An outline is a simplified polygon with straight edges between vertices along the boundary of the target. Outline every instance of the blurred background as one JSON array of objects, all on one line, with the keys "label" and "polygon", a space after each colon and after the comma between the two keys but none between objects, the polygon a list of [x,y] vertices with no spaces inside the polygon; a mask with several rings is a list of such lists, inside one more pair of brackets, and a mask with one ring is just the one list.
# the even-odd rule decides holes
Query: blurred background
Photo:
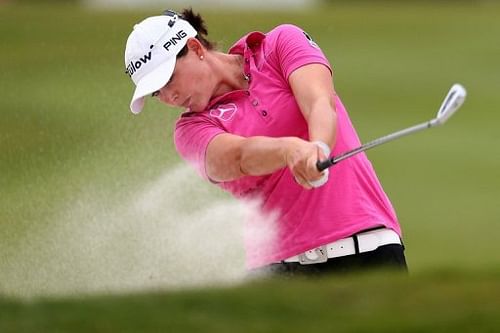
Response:
[{"label": "blurred background", "polygon": [[[33,330],[37,328],[97,331],[132,330],[136,327],[157,329],[166,323],[185,331],[202,327],[219,332],[239,326],[238,318],[251,315],[256,324],[247,329],[254,332],[326,325],[334,318],[320,310],[330,303],[339,316],[338,329],[416,329],[495,330],[500,302],[500,132],[498,128],[500,97],[500,3],[496,1],[328,1],[324,0],[264,1],[147,1],[117,0],[25,1],[2,0],[0,10],[0,331]],[[367,276],[328,279],[319,284],[302,281],[254,283],[245,281],[240,229],[245,216],[252,207],[235,202],[231,197],[200,180],[176,155],[172,140],[173,125],[180,112],[150,100],[139,117],[127,109],[134,86],[124,73],[123,46],[134,24],[167,8],[178,10],[190,6],[204,14],[210,36],[224,52],[241,36],[253,30],[266,31],[283,22],[299,25],[315,39],[334,67],[334,83],[363,142],[433,118],[452,83],[460,82],[469,90],[465,105],[444,127],[402,139],[367,152],[394,206],[403,229],[411,277]],[[135,305],[150,316],[122,321]],[[116,309],[93,318],[98,307]],[[144,295],[121,299],[105,295],[132,295]],[[98,299],[81,300],[84,295],[100,295]],[[289,327],[278,323],[281,317],[293,324]],[[56,320],[51,314],[60,310],[59,318],[74,318]],[[161,309],[174,314],[162,318]],[[347,307],[340,305],[348,297],[351,301]],[[290,320],[300,314],[305,321]],[[398,321],[386,313],[401,315]],[[357,320],[361,312],[366,320]]]}]

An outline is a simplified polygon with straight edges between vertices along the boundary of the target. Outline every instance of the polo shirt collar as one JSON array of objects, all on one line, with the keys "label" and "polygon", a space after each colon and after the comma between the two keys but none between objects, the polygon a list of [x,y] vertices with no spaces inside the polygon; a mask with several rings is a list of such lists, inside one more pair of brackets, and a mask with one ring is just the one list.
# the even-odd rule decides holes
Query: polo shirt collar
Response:
[{"label": "polo shirt collar", "polygon": [[254,51],[266,37],[264,33],[256,31],[250,33],[243,37],[230,48],[229,51],[230,54],[237,54],[244,55],[245,51],[250,50]]},{"label": "polo shirt collar", "polygon": [[[243,37],[237,42],[229,49],[229,54],[239,54],[248,57],[248,52],[255,52],[267,35],[261,32],[256,31],[250,33]],[[232,98],[248,96],[248,92],[241,90],[235,90],[237,91],[232,91],[212,99],[208,104],[207,109],[208,109],[230,97]]]}]

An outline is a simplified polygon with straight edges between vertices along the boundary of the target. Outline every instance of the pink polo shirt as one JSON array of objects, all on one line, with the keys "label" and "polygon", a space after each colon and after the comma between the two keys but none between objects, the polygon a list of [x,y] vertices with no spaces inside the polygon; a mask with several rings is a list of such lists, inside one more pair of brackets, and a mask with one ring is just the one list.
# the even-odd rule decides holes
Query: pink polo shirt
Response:
[{"label": "pink polo shirt", "polygon": [[[371,164],[363,152],[330,168],[329,180],[324,186],[308,191],[297,184],[287,167],[265,176],[247,176],[234,181],[218,183],[220,187],[238,198],[259,199],[260,213],[272,215],[275,225],[273,237],[249,231],[246,240],[247,268],[254,268],[285,259],[321,245],[349,236],[362,230],[382,225],[401,233],[394,210],[379,182]],[[293,136],[308,140],[308,128],[288,83],[289,76],[296,69],[307,64],[320,63],[331,69],[328,61],[314,41],[298,27],[291,25],[280,25],[266,34],[253,32],[243,37],[228,51],[232,54],[241,54],[244,59],[244,71],[250,78],[248,90],[233,91],[213,99],[203,112],[183,113],[176,123],[175,136],[176,148],[182,157],[193,164],[204,178],[208,179],[205,168],[205,154],[210,140],[220,133],[230,133],[245,137],[258,136],[278,137]],[[337,117],[337,140],[332,152],[334,156],[359,146],[360,142],[341,100],[336,96],[335,101]],[[251,231],[253,223],[257,225],[262,221],[249,219],[247,227]]]}]

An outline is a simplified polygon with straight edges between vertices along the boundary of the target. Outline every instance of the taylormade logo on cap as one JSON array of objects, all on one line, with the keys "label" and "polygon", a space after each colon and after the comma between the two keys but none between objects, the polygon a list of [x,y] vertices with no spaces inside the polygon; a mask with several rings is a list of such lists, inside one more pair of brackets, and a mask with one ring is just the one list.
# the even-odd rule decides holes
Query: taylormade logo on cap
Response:
[{"label": "taylormade logo on cap", "polygon": [[174,70],[177,55],[187,43],[188,38],[197,36],[197,32],[188,22],[180,18],[176,15],[161,15],[147,18],[135,26],[127,41],[125,52],[125,72],[133,81],[136,85],[136,89],[130,105],[130,107],[133,113],[139,113],[144,105],[144,97],[162,88],[169,80]]}]

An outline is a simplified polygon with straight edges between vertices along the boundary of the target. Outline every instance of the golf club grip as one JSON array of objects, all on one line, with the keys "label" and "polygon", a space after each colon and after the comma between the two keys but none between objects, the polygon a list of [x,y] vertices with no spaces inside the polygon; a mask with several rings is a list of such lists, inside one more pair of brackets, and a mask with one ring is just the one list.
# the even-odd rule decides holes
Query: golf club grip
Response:
[{"label": "golf club grip", "polygon": [[333,159],[332,157],[331,159],[327,159],[322,161],[318,161],[316,164],[317,169],[321,172],[322,171],[328,168],[334,164]]}]

